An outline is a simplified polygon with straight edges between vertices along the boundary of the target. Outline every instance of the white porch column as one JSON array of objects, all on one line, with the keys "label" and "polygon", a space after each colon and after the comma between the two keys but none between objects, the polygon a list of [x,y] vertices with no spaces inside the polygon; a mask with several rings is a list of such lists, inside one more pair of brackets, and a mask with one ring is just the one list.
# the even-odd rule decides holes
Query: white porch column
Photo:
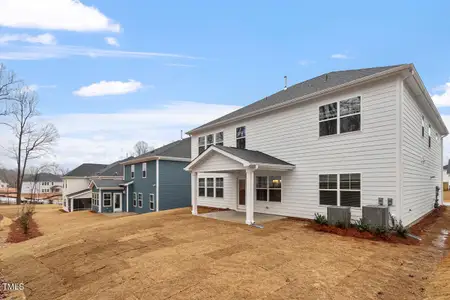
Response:
[{"label": "white porch column", "polygon": [[99,190],[99,201],[98,212],[101,213],[102,213],[102,201],[103,203],[102,198],[102,193],[100,188]]},{"label": "white porch column", "polygon": [[126,211],[129,212],[129,185],[126,185]]},{"label": "white porch column", "polygon": [[69,212],[73,212],[73,198],[70,198],[69,202],[70,200],[70,208],[68,210]]},{"label": "white porch column", "polygon": [[246,172],[246,193],[245,197],[246,209],[246,224],[249,225],[254,224],[254,193],[255,189],[254,184],[254,170],[252,169],[247,169]]},{"label": "white porch column", "polygon": [[191,172],[191,195],[192,213],[193,215],[197,215],[198,214],[197,207],[197,189],[198,179],[197,172]]}]

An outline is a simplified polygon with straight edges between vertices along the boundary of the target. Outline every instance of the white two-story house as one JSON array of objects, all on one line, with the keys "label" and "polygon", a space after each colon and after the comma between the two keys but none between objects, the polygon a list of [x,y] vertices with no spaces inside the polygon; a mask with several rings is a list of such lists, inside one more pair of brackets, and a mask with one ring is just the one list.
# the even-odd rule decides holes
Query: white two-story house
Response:
[{"label": "white two-story house", "polygon": [[22,187],[22,193],[25,194],[31,193],[38,194],[59,193],[61,190],[63,182],[61,176],[49,173],[38,173],[40,174],[29,175],[25,175],[23,180]]},{"label": "white two-story house", "polygon": [[197,214],[197,205],[246,211],[246,224],[253,224],[255,212],[312,219],[315,213],[325,214],[328,205],[350,206],[353,220],[362,216],[362,206],[383,204],[390,206],[390,212],[406,226],[433,209],[436,189],[442,183],[442,140],[449,132],[413,64],[394,66],[331,72],[292,86],[188,132],[192,138],[192,162],[184,169],[191,172],[193,214]]}]

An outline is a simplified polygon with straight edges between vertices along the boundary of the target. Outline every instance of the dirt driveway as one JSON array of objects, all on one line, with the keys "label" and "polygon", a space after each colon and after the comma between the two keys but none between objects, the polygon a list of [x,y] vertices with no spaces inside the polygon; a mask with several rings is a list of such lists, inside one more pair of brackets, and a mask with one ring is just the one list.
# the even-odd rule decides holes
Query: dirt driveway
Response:
[{"label": "dirt driveway", "polygon": [[[428,244],[421,246],[392,245],[384,243],[360,240],[311,231],[301,222],[287,219],[266,223],[263,229],[192,216],[187,208],[156,213],[115,218],[84,212],[65,214],[54,208],[37,212],[36,219],[44,231],[44,236],[5,248],[0,250],[0,265],[3,275],[8,281],[25,283],[27,299],[249,299],[422,299],[436,292],[430,281],[442,257],[442,252]],[[431,242],[436,232],[432,229],[428,234]],[[450,213],[445,217],[450,221]]]}]

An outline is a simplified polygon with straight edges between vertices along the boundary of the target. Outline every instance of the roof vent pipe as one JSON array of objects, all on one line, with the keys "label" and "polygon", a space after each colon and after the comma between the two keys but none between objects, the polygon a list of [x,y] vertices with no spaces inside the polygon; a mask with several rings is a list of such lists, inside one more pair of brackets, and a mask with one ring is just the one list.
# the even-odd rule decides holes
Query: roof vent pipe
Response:
[{"label": "roof vent pipe", "polygon": [[284,90],[287,90],[287,76],[284,76],[285,83]]}]

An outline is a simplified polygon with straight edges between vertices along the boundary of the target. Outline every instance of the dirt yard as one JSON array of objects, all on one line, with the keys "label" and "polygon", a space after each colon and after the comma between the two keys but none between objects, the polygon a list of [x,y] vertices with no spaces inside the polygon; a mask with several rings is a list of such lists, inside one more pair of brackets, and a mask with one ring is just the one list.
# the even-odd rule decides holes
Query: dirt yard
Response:
[{"label": "dirt yard", "polygon": [[[0,250],[0,265],[3,275],[9,282],[25,282],[27,299],[220,299],[435,299],[450,292],[448,283],[450,263],[448,259],[442,264],[443,249],[438,242],[441,228],[450,228],[450,212],[428,232],[422,246],[409,246],[342,237],[336,235],[318,232],[306,228],[303,222],[287,219],[265,223],[265,229],[191,216],[188,208],[136,216],[112,217],[84,212],[68,214],[59,212],[56,207],[39,207],[35,218],[45,235],[19,244],[12,244]],[[4,207],[0,205],[0,214],[8,214]]]}]

